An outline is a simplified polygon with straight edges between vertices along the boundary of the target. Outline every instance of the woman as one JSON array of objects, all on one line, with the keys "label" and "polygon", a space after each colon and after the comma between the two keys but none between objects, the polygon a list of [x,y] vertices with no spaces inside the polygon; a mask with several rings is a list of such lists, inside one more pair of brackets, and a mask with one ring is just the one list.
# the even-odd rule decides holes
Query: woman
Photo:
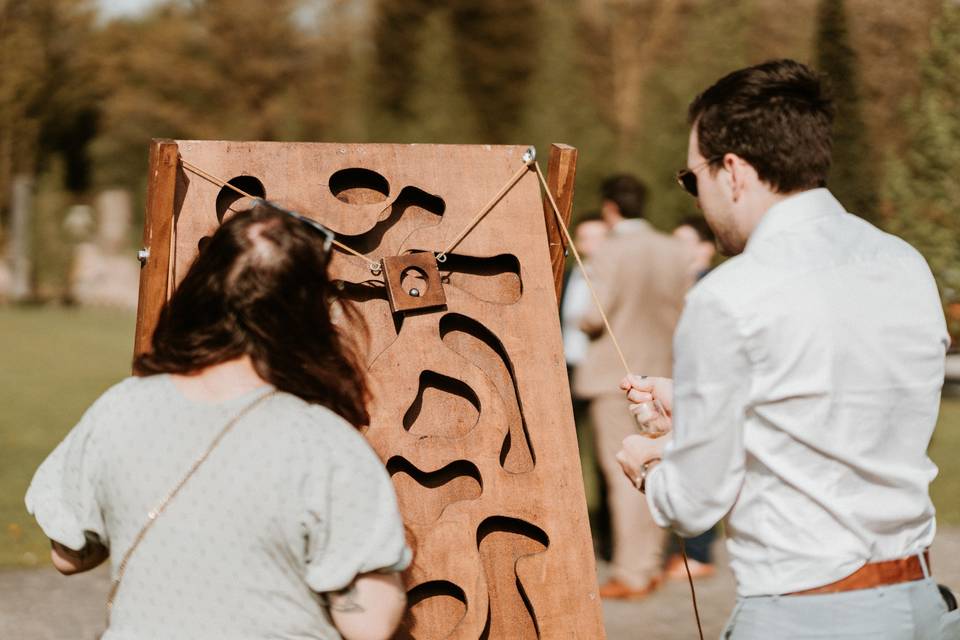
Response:
[{"label": "woman", "polygon": [[323,236],[302,218],[261,201],[254,208],[227,221],[209,241],[162,312],[153,337],[152,351],[135,359],[133,376],[103,394],[38,470],[27,494],[27,506],[51,540],[54,567],[66,574],[89,570],[110,557],[115,581],[105,639],[188,638],[388,638],[394,631],[406,603],[398,572],[411,560],[393,489],[385,469],[356,429],[368,422],[366,385],[354,352],[331,323],[330,305],[335,295],[326,275],[327,252]]}]

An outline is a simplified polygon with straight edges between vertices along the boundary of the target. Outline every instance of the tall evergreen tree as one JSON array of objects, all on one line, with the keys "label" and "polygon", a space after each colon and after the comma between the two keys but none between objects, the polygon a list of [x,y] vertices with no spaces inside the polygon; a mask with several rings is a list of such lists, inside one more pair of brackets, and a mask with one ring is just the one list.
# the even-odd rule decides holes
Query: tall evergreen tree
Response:
[{"label": "tall evergreen tree", "polygon": [[539,39],[538,10],[534,0],[487,0],[483,3],[472,0],[457,0],[453,5],[452,17],[455,36],[455,47],[463,87],[479,122],[482,135],[487,142],[505,143],[521,121],[528,98],[528,85],[535,69],[537,48]]},{"label": "tall evergreen tree", "polygon": [[829,79],[836,107],[833,137],[833,163],[829,180],[829,187],[849,211],[874,222],[879,222],[875,151],[868,142],[869,138],[862,112],[860,93],[858,60],[850,39],[844,0],[820,0],[818,7],[815,51],[818,69]]},{"label": "tall evergreen tree", "polygon": [[911,143],[908,153],[893,158],[889,168],[889,189],[891,230],[902,236],[924,254],[936,278],[951,321],[953,336],[960,335],[960,191],[958,172],[960,165],[960,84],[956,83],[960,75],[960,1],[944,0],[942,14],[934,24],[931,33],[931,48],[921,66],[921,85],[919,94],[906,111],[905,115]]}]

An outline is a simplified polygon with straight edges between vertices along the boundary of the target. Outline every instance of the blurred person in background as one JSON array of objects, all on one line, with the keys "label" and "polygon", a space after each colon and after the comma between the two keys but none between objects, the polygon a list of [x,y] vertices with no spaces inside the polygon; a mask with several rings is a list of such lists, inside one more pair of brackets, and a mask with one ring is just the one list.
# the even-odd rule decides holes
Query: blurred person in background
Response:
[{"label": "blurred person in background", "polygon": [[[610,226],[610,235],[591,258],[591,280],[629,365],[652,375],[671,371],[672,349],[671,338],[682,308],[684,295],[691,282],[689,267],[690,259],[681,241],[656,230],[644,219],[647,194],[646,186],[633,175],[610,176],[602,184],[602,217]],[[611,579],[600,587],[600,597],[615,599],[634,599],[646,596],[658,586],[662,578],[663,533],[652,519],[646,505],[636,498],[636,491],[620,470],[616,457],[624,438],[637,431],[637,423],[624,401],[618,385],[623,367],[611,337],[605,330],[599,311],[593,304],[581,319],[581,327],[591,340],[585,358],[574,374],[574,393],[590,400],[590,413],[600,465],[606,481],[613,536]]]},{"label": "blurred person in background", "polygon": [[[565,360],[572,380],[572,372],[584,360],[589,344],[589,336],[580,329],[580,322],[586,311],[594,305],[593,300],[585,280],[579,268],[575,265],[567,273],[564,282],[560,311]],[[591,212],[582,217],[575,227],[573,240],[586,268],[589,270],[589,260],[606,238],[610,228],[599,212]]]},{"label": "blurred person in background", "polygon": [[[592,442],[592,433],[587,432],[589,421],[588,413],[589,401],[572,393],[572,401],[575,423],[581,454],[581,462],[587,488],[595,486],[599,505],[591,511],[591,525],[595,547],[601,558],[609,559],[611,551],[610,517],[606,499],[606,487],[596,459],[596,452]],[[594,304],[589,288],[578,266],[574,264],[565,274],[560,310],[562,334],[568,377],[572,388],[574,372],[585,356],[589,345],[589,336],[580,329],[580,323],[583,316]],[[588,272],[590,268],[590,258],[606,238],[610,229],[598,210],[582,216],[574,231],[573,240]]]},{"label": "blurred person in background", "polygon": [[89,570],[111,558],[113,580],[105,640],[245,638],[382,640],[391,636],[403,613],[406,601],[399,573],[411,559],[390,476],[358,430],[368,423],[368,390],[356,349],[331,322],[331,304],[338,300],[326,274],[330,238],[305,220],[262,201],[251,210],[236,214],[217,230],[163,309],[152,339],[152,351],[135,358],[135,374],[103,393],[37,471],[26,496],[27,506],[51,541],[53,565],[65,575]]},{"label": "blurred person in background", "polygon": [[621,382],[635,413],[657,401],[674,427],[671,436],[653,440],[631,435],[619,457],[625,473],[643,493],[656,522],[689,537],[701,533],[723,518],[739,598],[722,637],[731,639],[874,638],[883,640],[960,639],[960,612],[932,579],[928,551],[937,527],[928,488],[938,470],[926,454],[938,416],[948,336],[936,284],[923,257],[906,242],[847,212],[826,187],[831,164],[833,105],[817,72],[793,60],[778,60],[735,71],[715,83],[691,103],[687,166],[677,178],[696,199],[728,259],[691,289],[675,338],[675,385],[671,379],[629,376]]},{"label": "blurred person in background", "polygon": [[[675,580],[686,580],[688,566],[691,578],[706,578],[715,574],[711,548],[716,538],[716,525],[701,534],[685,540],[685,552],[687,556],[687,566],[685,566],[679,546],[674,535],[669,538],[664,576],[668,579]],[[702,216],[686,216],[674,229],[672,235],[685,244],[691,257],[690,270],[694,281],[698,281],[709,273],[716,253],[716,246],[714,233]]]},{"label": "blurred person in background", "polygon": [[690,268],[694,283],[702,278],[711,270],[716,251],[716,243],[715,236],[703,216],[687,216],[680,221],[671,234],[686,245],[691,259]]}]

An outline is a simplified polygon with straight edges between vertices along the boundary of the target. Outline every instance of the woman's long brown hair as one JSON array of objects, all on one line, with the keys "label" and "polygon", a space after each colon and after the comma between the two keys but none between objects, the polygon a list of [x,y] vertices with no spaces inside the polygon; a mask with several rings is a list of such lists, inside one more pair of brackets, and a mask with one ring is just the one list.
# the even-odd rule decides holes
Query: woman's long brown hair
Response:
[{"label": "woman's long brown hair", "polygon": [[[356,348],[331,322],[331,306],[338,297],[327,276],[328,253],[323,246],[324,237],[308,225],[269,203],[259,202],[252,210],[236,214],[217,230],[161,312],[152,339],[152,350],[134,359],[134,373],[143,376],[164,373],[189,374],[248,354],[258,375],[278,389],[333,410],[356,427],[368,425],[369,417],[366,406],[369,393]],[[347,319],[359,322],[359,315],[342,300]]]}]

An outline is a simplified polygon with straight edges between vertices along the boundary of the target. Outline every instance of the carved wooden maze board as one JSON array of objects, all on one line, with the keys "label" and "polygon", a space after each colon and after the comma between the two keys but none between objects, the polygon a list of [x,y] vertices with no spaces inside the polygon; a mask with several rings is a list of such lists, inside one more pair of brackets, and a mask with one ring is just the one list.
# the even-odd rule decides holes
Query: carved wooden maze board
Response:
[{"label": "carved wooden maze board", "polygon": [[[591,542],[557,316],[556,275],[563,258],[543,208],[536,172],[529,170],[441,264],[435,258],[522,166],[523,146],[388,145],[183,141],[153,142],[144,241],[150,253],[142,272],[136,350],[147,349],[159,307],[184,275],[202,242],[235,210],[244,206],[244,197],[186,168],[179,158],[243,189],[313,218],[335,231],[339,240],[376,262],[388,257],[383,274],[373,275],[367,261],[335,248],[329,272],[362,313],[369,330],[368,368],[374,395],[371,423],[365,434],[391,474],[415,551],[414,563],[404,576],[411,605],[399,637],[422,639],[535,638],[602,638],[603,634]],[[555,144],[549,179],[566,169],[571,188],[575,151],[568,147],[566,168]]]}]

